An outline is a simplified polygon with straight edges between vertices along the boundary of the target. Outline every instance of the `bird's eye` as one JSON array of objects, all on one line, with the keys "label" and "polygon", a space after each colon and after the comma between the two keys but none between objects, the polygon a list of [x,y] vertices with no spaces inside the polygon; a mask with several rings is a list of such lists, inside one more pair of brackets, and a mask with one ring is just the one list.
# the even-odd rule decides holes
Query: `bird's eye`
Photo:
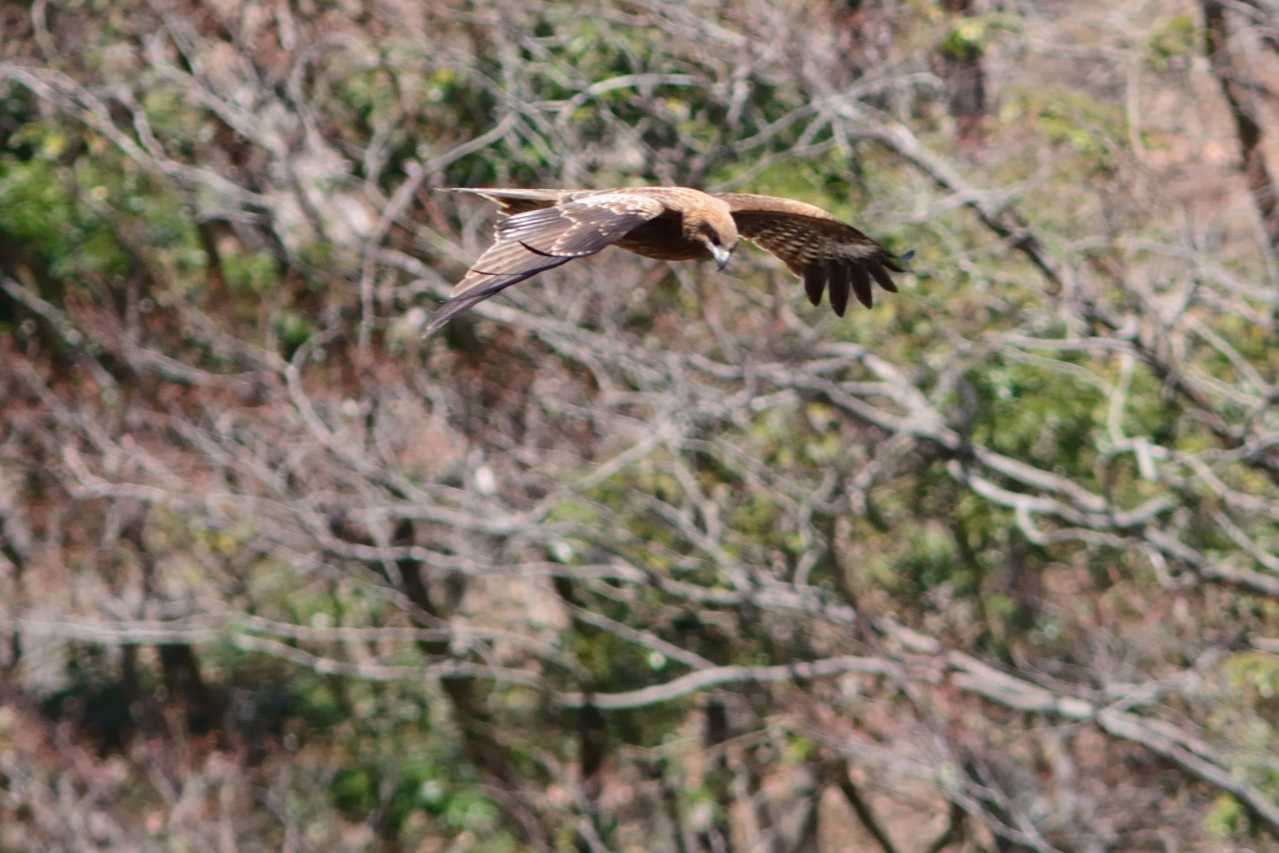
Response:
[{"label": "bird's eye", "polygon": [[714,229],[708,224],[703,224],[700,229],[704,236],[708,238],[713,245],[718,246],[720,245],[720,241],[719,236]]}]

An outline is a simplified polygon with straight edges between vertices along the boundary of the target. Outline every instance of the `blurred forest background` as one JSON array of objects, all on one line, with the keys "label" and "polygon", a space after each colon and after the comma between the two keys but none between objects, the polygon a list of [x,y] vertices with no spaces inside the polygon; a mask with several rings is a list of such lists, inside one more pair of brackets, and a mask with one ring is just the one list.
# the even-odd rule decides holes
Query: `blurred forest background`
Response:
[{"label": "blurred forest background", "polygon": [[[1279,6],[1277,0],[792,0],[549,2],[542,0],[4,0],[0,23],[0,849],[283,850],[1046,851],[1279,849]],[[613,251],[506,291],[424,342],[423,321],[489,239],[493,210],[438,186],[603,186],[669,183],[790,195],[825,207],[916,259],[898,294],[841,319],[811,305],[780,262],[744,248],[723,275],[710,264],[668,265]]]}]

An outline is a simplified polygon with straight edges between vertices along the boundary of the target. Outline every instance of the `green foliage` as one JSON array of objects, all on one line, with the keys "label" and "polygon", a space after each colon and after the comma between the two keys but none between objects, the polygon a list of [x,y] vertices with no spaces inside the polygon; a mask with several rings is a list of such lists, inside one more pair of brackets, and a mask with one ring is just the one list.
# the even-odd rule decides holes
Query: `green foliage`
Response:
[{"label": "green foliage", "polygon": [[1061,158],[1057,166],[1063,174],[1083,168],[1092,173],[1102,173],[1118,168],[1118,153],[1125,147],[1127,130],[1124,112],[1119,104],[1101,101],[1078,91],[1061,87],[1014,88],[1002,109],[1002,117],[1009,122],[1028,121],[1045,140],[1073,156]]},{"label": "green foliage", "polygon": [[927,527],[911,531],[902,539],[909,544],[905,550],[894,555],[891,561],[880,569],[882,580],[918,596],[944,585],[959,585],[960,592],[970,589],[975,579],[959,559],[952,537],[943,531]]},{"label": "green foliage", "polygon": [[1154,71],[1163,72],[1176,67],[1184,67],[1199,51],[1202,40],[1201,32],[1195,18],[1189,14],[1178,14],[1162,21],[1148,36],[1146,41],[1147,63]]},{"label": "green foliage", "polygon": [[175,87],[157,86],[148,89],[144,94],[141,104],[153,132],[173,145],[178,152],[190,152],[199,141],[206,125],[204,112],[194,105]]},{"label": "green foliage", "polygon": [[952,23],[938,46],[938,50],[945,56],[953,60],[976,61],[981,57],[997,34],[1001,32],[1016,32],[1021,30],[1020,20],[1016,16],[998,13],[961,17]]},{"label": "green foliage", "polygon": [[[105,186],[98,184],[86,187],[70,184],[54,165],[42,159],[21,163],[0,161],[0,236],[22,244],[30,251],[37,253],[48,265],[51,274],[60,278],[98,277],[123,273],[128,267],[128,261],[118,244],[108,219],[83,203],[80,190],[88,190],[84,195],[98,205],[106,201],[109,192]],[[63,144],[58,136],[46,135],[42,144],[56,148]]]},{"label": "green foliage", "polygon": [[12,136],[9,154],[0,150],[0,240],[16,244],[52,278],[71,283],[82,290],[100,293],[134,271],[139,261],[170,274],[177,288],[193,285],[203,267],[203,256],[197,246],[195,226],[181,197],[113,151],[102,139],[64,124],[34,120]]},{"label": "green foliage", "polygon": [[1279,662],[1273,655],[1258,653],[1245,653],[1232,656],[1225,666],[1225,674],[1235,688],[1249,692],[1279,708]]},{"label": "green foliage", "polygon": [[950,59],[973,61],[980,57],[988,34],[986,22],[980,17],[971,17],[963,19],[951,27],[939,45],[939,50]]},{"label": "green foliage", "polygon": [[493,850],[506,849],[505,834],[499,831],[499,813],[496,805],[467,779],[458,775],[458,766],[443,755],[420,754],[409,758],[389,758],[376,766],[366,764],[344,768],[333,775],[329,790],[333,803],[349,820],[360,821],[375,818],[384,837],[397,838],[418,818],[425,818],[435,826],[451,835],[465,833],[472,837],[485,839]]},{"label": "green foliage", "polygon": [[1205,818],[1206,827],[1214,835],[1221,839],[1242,839],[1250,835],[1250,821],[1245,806],[1234,797],[1228,794],[1222,793],[1215,798],[1211,810]]},{"label": "green foliage", "polygon": [[365,818],[373,811],[377,804],[377,780],[373,772],[366,768],[349,768],[340,771],[335,775],[330,787],[332,797],[335,805],[351,819],[356,820]]},{"label": "green foliage", "polygon": [[[279,270],[272,254],[264,251],[249,253],[234,253],[221,257],[223,272],[231,286],[245,295],[265,295],[278,286],[280,282]],[[280,330],[281,338],[287,337],[286,331]]]},{"label": "green foliage", "polygon": [[296,311],[285,309],[277,313],[273,320],[274,331],[279,340],[282,353],[286,358],[292,358],[295,353],[311,336],[314,332],[314,327],[308,319]]},{"label": "green foliage", "polygon": [[1031,364],[1012,361],[996,356],[986,361],[969,375],[971,386],[980,401],[972,429],[975,438],[1002,452],[1016,457],[1033,459],[1043,467],[1086,479],[1091,477],[1095,458],[1094,435],[1105,418],[1103,389],[1074,373],[1050,372]]}]

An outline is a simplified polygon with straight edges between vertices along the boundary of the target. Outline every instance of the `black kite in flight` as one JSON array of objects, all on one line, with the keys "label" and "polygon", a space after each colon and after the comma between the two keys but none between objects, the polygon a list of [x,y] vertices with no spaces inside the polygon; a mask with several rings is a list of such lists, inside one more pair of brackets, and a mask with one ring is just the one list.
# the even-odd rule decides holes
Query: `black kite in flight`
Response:
[{"label": "black kite in flight", "polygon": [[495,189],[485,188],[455,190],[480,195],[497,203],[503,216],[496,225],[495,242],[481,255],[430,320],[426,334],[433,333],[453,317],[502,290],[536,274],[613,245],[644,256],[667,260],[713,259],[722,270],[742,236],[782,259],[803,281],[808,297],[815,306],[828,286],[832,309],[843,317],[851,291],[865,307],[872,306],[872,279],[889,292],[897,290],[887,271],[904,271],[897,258],[868,236],[817,207],[791,199],[740,193],[710,194],[684,187],[638,187],[603,190]]}]

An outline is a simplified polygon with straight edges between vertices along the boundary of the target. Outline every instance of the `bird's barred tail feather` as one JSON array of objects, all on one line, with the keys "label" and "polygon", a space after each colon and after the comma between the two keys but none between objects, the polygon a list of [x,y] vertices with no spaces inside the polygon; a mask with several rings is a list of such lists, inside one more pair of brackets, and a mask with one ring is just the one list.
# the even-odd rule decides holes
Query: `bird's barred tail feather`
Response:
[{"label": "bird's barred tail feather", "polygon": [[498,205],[502,214],[512,215],[546,208],[557,204],[565,194],[562,190],[538,189],[460,188],[441,188],[443,191],[478,195]]}]

